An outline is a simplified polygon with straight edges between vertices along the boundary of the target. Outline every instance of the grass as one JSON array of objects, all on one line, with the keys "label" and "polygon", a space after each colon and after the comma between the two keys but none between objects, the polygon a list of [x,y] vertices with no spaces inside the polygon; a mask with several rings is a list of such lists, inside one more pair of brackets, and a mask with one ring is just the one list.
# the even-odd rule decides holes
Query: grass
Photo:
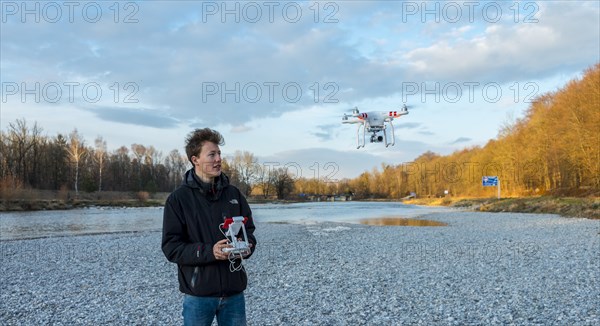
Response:
[{"label": "grass", "polygon": [[600,198],[596,197],[559,197],[544,196],[540,197],[502,198],[501,199],[491,198],[422,198],[403,201],[408,204],[436,206],[445,206],[465,208],[477,211],[494,212],[546,213],[547,214],[556,214],[567,217],[580,217],[594,219],[600,219]]},{"label": "grass", "polygon": [[0,198],[0,211],[22,211],[45,210],[60,210],[95,206],[114,207],[140,207],[163,206],[169,193],[159,193],[151,194],[147,192],[95,192],[91,193],[81,192],[77,195],[72,192],[67,192],[27,189],[18,194],[18,196],[4,196]]}]

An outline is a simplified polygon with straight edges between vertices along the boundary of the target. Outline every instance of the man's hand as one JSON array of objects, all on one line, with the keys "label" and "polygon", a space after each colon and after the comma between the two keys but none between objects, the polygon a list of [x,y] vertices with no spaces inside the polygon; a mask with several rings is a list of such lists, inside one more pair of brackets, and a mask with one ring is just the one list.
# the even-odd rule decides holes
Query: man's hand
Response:
[{"label": "man's hand", "polygon": [[251,249],[253,246],[253,244],[252,243],[248,243],[248,249],[242,254],[242,258],[243,257],[245,258],[251,254]]},{"label": "man's hand", "polygon": [[228,243],[228,239],[223,239],[219,241],[213,246],[213,254],[216,260],[227,260],[229,255],[229,253],[223,251],[222,249],[228,247],[233,247],[229,244]]}]

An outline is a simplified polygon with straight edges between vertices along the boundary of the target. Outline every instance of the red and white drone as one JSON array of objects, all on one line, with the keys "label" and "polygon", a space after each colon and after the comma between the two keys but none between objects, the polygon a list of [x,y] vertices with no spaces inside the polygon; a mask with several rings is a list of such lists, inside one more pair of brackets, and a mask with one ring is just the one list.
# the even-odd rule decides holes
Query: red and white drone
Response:
[{"label": "red and white drone", "polygon": [[[357,107],[355,107],[350,115],[346,114],[342,117],[342,123],[347,124],[359,124],[357,130],[357,149],[365,146],[365,142],[366,132],[371,132],[370,143],[376,143],[385,142],[386,147],[395,145],[394,126],[393,128],[392,120],[408,113],[408,109],[406,105],[405,105],[398,111],[379,111],[360,113]],[[391,142],[388,142],[386,129],[387,129],[388,124],[391,129]],[[361,144],[360,140],[360,134],[361,126],[363,135]],[[383,131],[383,137],[379,133]]]}]

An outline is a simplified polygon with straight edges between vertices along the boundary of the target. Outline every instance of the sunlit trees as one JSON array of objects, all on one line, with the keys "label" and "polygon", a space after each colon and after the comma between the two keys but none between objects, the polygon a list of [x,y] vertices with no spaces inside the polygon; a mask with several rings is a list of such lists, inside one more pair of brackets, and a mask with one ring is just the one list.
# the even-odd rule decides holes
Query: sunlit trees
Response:
[{"label": "sunlit trees", "polygon": [[83,135],[75,128],[66,138],[62,133],[52,137],[42,135],[42,130],[35,122],[32,126],[21,119],[9,124],[6,132],[0,132],[0,184],[7,189],[27,188],[57,190],[73,190],[77,193],[82,190],[89,191],[171,191],[180,184],[187,160],[175,151],[170,157],[163,159],[161,153],[152,146],[145,146],[134,143],[131,147],[136,151],[130,151],[125,145],[109,153],[106,142],[100,135],[95,139],[92,146],[86,146]]},{"label": "sunlit trees", "polygon": [[79,180],[80,162],[87,151],[84,145],[84,141],[83,140],[75,128],[69,135],[69,140],[67,150],[69,162],[72,164],[75,170],[74,175],[74,189],[77,195],[79,190],[78,186],[79,184]]}]

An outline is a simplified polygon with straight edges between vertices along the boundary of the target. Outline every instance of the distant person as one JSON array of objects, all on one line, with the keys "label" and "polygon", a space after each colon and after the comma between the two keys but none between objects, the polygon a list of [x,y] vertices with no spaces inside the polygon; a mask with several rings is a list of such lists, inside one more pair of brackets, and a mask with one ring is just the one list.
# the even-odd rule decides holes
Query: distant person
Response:
[{"label": "distant person", "polygon": [[[211,325],[215,317],[219,325],[246,325],[245,301],[243,292],[247,286],[247,276],[243,268],[232,268],[233,264],[241,265],[241,258],[249,258],[254,251],[256,243],[254,235],[255,226],[252,219],[252,213],[246,199],[236,187],[229,184],[229,179],[221,170],[221,153],[219,145],[223,145],[224,141],[220,133],[209,128],[193,130],[186,138],[186,154],[193,167],[186,172],[182,183],[168,198],[165,204],[163,221],[162,250],[167,259],[178,266],[179,290],[185,294],[182,313],[185,325]],[[245,225],[251,249],[234,259],[222,249],[230,246],[220,227],[225,217],[243,216],[248,218]]]}]

